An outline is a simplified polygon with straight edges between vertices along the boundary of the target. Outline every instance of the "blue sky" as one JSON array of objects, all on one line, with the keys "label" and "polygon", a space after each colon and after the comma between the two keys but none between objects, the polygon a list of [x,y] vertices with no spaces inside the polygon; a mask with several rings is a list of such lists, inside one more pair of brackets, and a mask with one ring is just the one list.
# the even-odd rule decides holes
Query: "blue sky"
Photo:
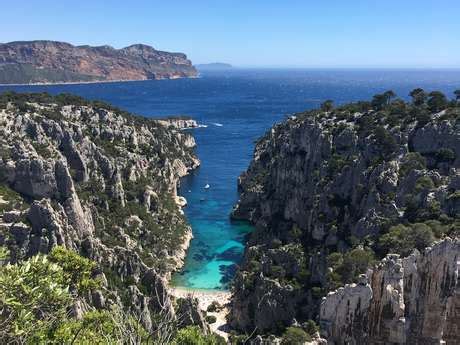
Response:
[{"label": "blue sky", "polygon": [[194,63],[202,63],[219,61],[241,66],[344,67],[460,67],[460,0],[362,0],[318,0],[314,1],[278,0],[233,0],[143,1],[53,0],[18,0],[3,2],[0,17],[0,43],[16,40],[49,39],[66,41],[74,44],[111,45],[118,48],[135,43],[147,43],[161,50],[185,52]]}]

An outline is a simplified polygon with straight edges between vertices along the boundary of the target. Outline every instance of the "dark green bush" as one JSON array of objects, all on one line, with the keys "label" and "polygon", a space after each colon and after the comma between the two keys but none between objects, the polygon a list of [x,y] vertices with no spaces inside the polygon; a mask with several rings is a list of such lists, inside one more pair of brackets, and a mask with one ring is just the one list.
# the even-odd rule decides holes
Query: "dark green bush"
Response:
[{"label": "dark green bush", "polygon": [[189,326],[178,331],[172,343],[174,345],[227,345],[226,341],[221,336],[214,334],[205,335],[198,327],[194,326]]},{"label": "dark green bush", "polygon": [[222,308],[222,307],[217,301],[213,301],[207,308],[207,312],[219,312]]},{"label": "dark green bush", "polygon": [[330,254],[327,259],[328,265],[333,270],[328,277],[332,288],[356,281],[359,275],[366,272],[366,271],[375,261],[375,253],[369,248],[364,248],[358,247],[343,254],[338,252]]},{"label": "dark green bush", "polygon": [[448,107],[448,101],[445,95],[441,92],[437,91],[434,91],[429,94],[428,102],[427,100],[428,108],[429,108],[431,112],[436,113],[441,111]]},{"label": "dark green bush", "polygon": [[446,148],[441,148],[436,154],[437,161],[442,162],[453,162],[456,158],[456,154],[452,149]]},{"label": "dark green bush", "polygon": [[432,179],[428,176],[422,176],[418,178],[415,185],[415,192],[419,193],[420,192],[424,190],[430,190],[434,188],[435,187]]},{"label": "dark green bush", "polygon": [[205,321],[209,324],[212,324],[216,322],[217,320],[216,316],[212,315],[207,315],[205,319],[207,320]]},{"label": "dark green bush", "polygon": [[415,170],[422,170],[426,168],[426,160],[420,153],[416,152],[411,152],[407,154],[406,154],[402,160],[402,162],[400,166],[400,173],[402,176],[406,176],[410,171]]},{"label": "dark green bush", "polygon": [[383,235],[379,240],[379,245],[384,253],[394,253],[406,256],[410,254],[415,249],[422,250],[426,247],[432,244],[435,239],[432,228],[426,224],[422,223],[414,223],[416,224],[405,225],[401,224],[391,227],[389,232]]},{"label": "dark green bush", "polygon": [[375,129],[374,134],[374,138],[375,142],[379,148],[382,157],[387,157],[391,155],[397,151],[398,147],[398,145],[396,141],[389,131],[384,128],[385,127],[380,126]]},{"label": "dark green bush", "polygon": [[281,344],[286,345],[300,345],[305,343],[311,341],[311,336],[302,329],[298,327],[288,327],[283,334]]},{"label": "dark green bush", "polygon": [[309,320],[303,324],[303,327],[305,330],[309,335],[313,335],[318,332],[319,332],[320,329],[318,325],[314,321],[310,319],[311,320]]}]

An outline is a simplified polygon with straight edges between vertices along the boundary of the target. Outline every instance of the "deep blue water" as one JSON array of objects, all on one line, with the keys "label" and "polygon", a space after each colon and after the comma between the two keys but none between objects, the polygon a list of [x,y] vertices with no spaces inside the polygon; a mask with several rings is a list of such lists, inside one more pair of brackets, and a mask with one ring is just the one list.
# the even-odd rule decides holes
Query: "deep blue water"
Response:
[{"label": "deep blue water", "polygon": [[[247,166],[251,158],[255,140],[273,125],[289,114],[318,106],[324,99],[332,99],[339,103],[367,99],[376,93],[391,89],[404,98],[414,87],[421,87],[427,90],[440,90],[452,96],[453,91],[460,88],[460,71],[434,70],[393,71],[383,70],[262,70],[239,69],[225,72],[208,72],[198,79],[191,79],[114,83],[49,86],[18,86],[10,87],[0,86],[0,91],[8,89],[30,92],[46,91],[52,93],[69,92],[93,99],[102,99],[132,112],[150,117],[163,117],[167,115],[189,115],[208,127],[192,130],[198,144],[197,153],[203,164],[198,170],[183,181],[180,193],[186,197],[189,203],[185,210],[195,236],[190,248],[183,271],[173,277],[174,284],[191,288],[225,289],[235,267],[241,257],[245,235],[252,229],[245,223],[231,223],[228,216],[237,198],[237,177]],[[211,186],[207,191],[203,188],[208,182]]]}]

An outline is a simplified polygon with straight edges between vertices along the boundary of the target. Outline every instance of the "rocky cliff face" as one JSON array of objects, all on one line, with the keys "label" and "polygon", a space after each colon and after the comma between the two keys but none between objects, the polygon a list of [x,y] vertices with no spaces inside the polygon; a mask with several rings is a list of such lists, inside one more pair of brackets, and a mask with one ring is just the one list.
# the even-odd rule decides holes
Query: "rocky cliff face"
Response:
[{"label": "rocky cliff face", "polygon": [[[322,297],[339,286],[357,281],[360,273],[364,273],[376,259],[392,252],[408,255],[414,248],[420,249],[447,235],[455,237],[459,233],[460,199],[460,110],[457,103],[452,102],[441,109],[395,101],[377,109],[366,101],[327,111],[318,110],[299,114],[274,127],[257,142],[250,168],[239,178],[240,200],[234,210],[233,217],[250,221],[257,226],[248,243],[243,264],[235,279],[230,321],[234,327],[250,332],[280,332],[287,326],[310,319],[317,319]],[[353,306],[345,305],[344,319],[334,321],[338,324],[349,325],[348,307],[355,315],[361,310],[386,306],[384,311],[370,311],[376,314],[384,314],[393,322],[384,326],[371,324],[381,333],[379,339],[387,339],[393,331],[398,340],[403,333],[399,318],[403,318],[405,311],[399,308],[403,291],[401,273],[377,270],[372,279],[388,279],[392,291],[391,310],[387,310],[389,292],[382,292],[362,284],[354,287],[353,294],[364,296]],[[422,308],[431,309],[433,301],[412,297],[412,320],[422,316]],[[358,324],[350,325],[355,331],[366,329],[360,325],[372,321],[363,315],[364,319],[354,318]],[[370,299],[378,293],[382,293],[381,306],[370,306]],[[428,272],[410,284],[430,284]],[[334,339],[345,335],[344,330],[337,328]],[[453,264],[449,260],[450,273],[444,276],[453,278]],[[440,327],[436,320],[431,320],[431,327]],[[366,336],[355,333],[354,337],[361,340]],[[445,269],[440,258],[438,269]],[[417,335],[421,328],[412,328]]]},{"label": "rocky cliff face", "polygon": [[43,41],[32,41],[30,42],[13,42],[0,45],[0,83],[47,83],[70,82],[161,79],[167,79],[185,77],[195,77],[197,72],[185,55],[181,53],[173,53],[158,51],[147,45],[137,44],[121,49],[116,49],[109,46],[92,47],[88,46],[74,46],[65,42]]},{"label": "rocky cliff face", "polygon": [[133,116],[104,104],[87,102],[77,97],[62,95],[54,97],[44,94],[21,95],[17,94],[2,94],[0,101],[0,245],[9,248],[12,262],[41,253],[48,253],[53,246],[61,245],[97,262],[105,289],[89,297],[89,303],[99,308],[114,304],[120,305],[135,313],[147,329],[155,328],[155,314],[165,312],[173,314],[172,305],[165,284],[171,273],[181,265],[192,233],[176,200],[176,189],[179,178],[198,166],[199,162],[193,153],[194,140],[189,134],[171,129],[153,120]]},{"label": "rocky cliff face", "polygon": [[458,344],[460,339],[459,300],[459,288],[460,244],[459,240],[446,239],[427,248],[421,253],[417,251],[411,255],[402,259],[397,255],[389,255],[384,260],[362,277],[358,284],[352,284],[331,293],[321,302],[320,319],[323,335],[332,344],[440,344],[442,340],[446,344]]}]

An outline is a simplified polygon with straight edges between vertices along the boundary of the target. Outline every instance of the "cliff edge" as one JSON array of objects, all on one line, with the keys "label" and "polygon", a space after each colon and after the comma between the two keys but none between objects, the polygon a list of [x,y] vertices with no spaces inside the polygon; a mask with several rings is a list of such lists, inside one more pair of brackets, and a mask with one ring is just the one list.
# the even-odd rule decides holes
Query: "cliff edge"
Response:
[{"label": "cliff edge", "polygon": [[184,54],[159,51],[148,45],[136,44],[120,49],[116,49],[110,46],[74,46],[68,43],[52,41],[21,41],[0,44],[0,84],[60,83],[110,81],[144,80],[151,79],[170,79],[186,77],[196,77],[198,73]]},{"label": "cliff edge", "polygon": [[[406,258],[415,248],[421,253],[438,239],[459,237],[460,227],[460,107],[457,100],[448,100],[441,92],[427,93],[419,89],[413,91],[413,102],[406,102],[394,98],[393,92],[375,96],[371,102],[358,102],[334,108],[331,102],[325,102],[320,109],[298,114],[275,126],[257,142],[252,163],[239,179],[240,199],[232,214],[232,218],[250,220],[256,227],[248,242],[242,265],[235,278],[230,318],[232,326],[245,332],[272,333],[279,334],[292,325],[300,326],[310,320],[320,321],[321,299],[345,284],[359,283],[360,277],[388,254],[396,254]],[[388,334],[400,330],[397,316],[404,317],[405,312],[399,309],[374,310],[368,305],[373,293],[374,302],[383,307],[387,301],[377,298],[380,287],[371,283],[372,291],[363,282],[349,292],[362,298],[356,301],[356,315],[362,310],[371,309],[362,319],[345,315],[343,322],[338,322],[327,332],[336,343],[343,343],[342,339],[371,339],[369,335],[358,335],[358,330],[365,334],[367,328],[358,323],[379,322],[380,318],[393,320],[394,324],[386,326],[371,324],[369,329],[379,328],[381,334],[372,339],[394,339]],[[432,258],[437,265],[426,265],[413,284],[434,284],[430,278],[437,276],[436,270],[450,270],[439,283],[450,287],[442,292],[444,300],[453,293],[458,245],[453,245],[448,263],[441,258]],[[425,317],[423,311],[435,306],[421,295],[405,298],[418,304],[405,305],[412,320]],[[395,339],[422,337],[420,321],[411,321],[413,333],[401,332]],[[399,277],[389,285],[392,291],[382,292],[382,298],[387,298],[392,293],[402,295],[403,278]],[[430,316],[430,327],[439,330],[442,322]],[[438,308],[436,312],[440,317],[447,310]],[[344,304],[342,309],[352,311],[354,307]],[[441,340],[439,332],[433,332],[432,337]],[[460,334],[458,330],[452,331],[458,341]],[[370,321],[369,313],[380,314]],[[382,269],[377,269],[373,274],[374,280]],[[336,308],[325,308],[334,315]],[[332,297],[328,296],[328,305],[332,305]],[[394,256],[389,261],[400,262]],[[347,338],[348,331],[356,333]]]},{"label": "cliff edge", "polygon": [[157,121],[135,116],[99,102],[91,102],[72,95],[24,94],[4,93],[0,98],[0,244],[9,250],[10,262],[17,263],[41,253],[47,254],[56,246],[62,246],[94,261],[97,265],[97,276],[104,286],[82,302],[83,307],[75,306],[78,316],[87,304],[98,309],[109,309],[112,304],[127,312],[133,313],[146,330],[153,331],[158,313],[175,313],[166,285],[171,273],[181,266],[192,233],[177,202],[177,185],[180,178],[200,164],[194,153],[195,142],[190,134],[167,127]]}]

